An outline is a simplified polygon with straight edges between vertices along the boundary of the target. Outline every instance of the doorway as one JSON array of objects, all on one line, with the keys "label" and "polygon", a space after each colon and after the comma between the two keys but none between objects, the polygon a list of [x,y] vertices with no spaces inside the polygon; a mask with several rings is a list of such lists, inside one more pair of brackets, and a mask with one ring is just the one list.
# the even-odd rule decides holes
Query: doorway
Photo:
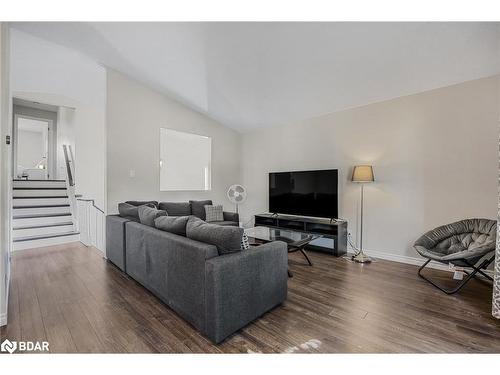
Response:
[{"label": "doorway", "polygon": [[55,156],[55,151],[57,112],[20,105],[15,102],[13,113],[13,178],[27,180],[46,180],[55,178],[56,163]]}]

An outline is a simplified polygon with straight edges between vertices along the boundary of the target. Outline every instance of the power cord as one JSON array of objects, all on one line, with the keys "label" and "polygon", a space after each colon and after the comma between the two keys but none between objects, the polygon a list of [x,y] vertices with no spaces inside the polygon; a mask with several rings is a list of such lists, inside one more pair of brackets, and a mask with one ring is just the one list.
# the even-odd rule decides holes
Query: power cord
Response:
[{"label": "power cord", "polygon": [[355,245],[353,239],[352,240],[352,236],[349,232],[347,238],[348,239],[348,243],[351,248],[354,252],[354,255],[358,255],[360,252],[359,248]]}]

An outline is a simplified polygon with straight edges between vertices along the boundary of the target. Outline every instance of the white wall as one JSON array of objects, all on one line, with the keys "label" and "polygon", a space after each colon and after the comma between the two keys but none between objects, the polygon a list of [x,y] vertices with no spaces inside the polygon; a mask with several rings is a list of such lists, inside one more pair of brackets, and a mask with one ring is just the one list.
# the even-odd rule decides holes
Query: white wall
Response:
[{"label": "white wall", "polygon": [[[108,70],[107,75],[107,172],[108,213],[117,212],[117,203],[127,200],[185,201],[191,199],[210,199],[232,209],[226,197],[226,190],[232,184],[240,182],[240,135],[235,131],[225,127],[197,112],[113,70]],[[163,127],[212,137],[212,191],[176,192],[160,192],[159,184],[160,130]],[[131,178],[130,170],[136,174]]]},{"label": "white wall", "polygon": [[[58,123],[57,130],[57,179],[65,179],[67,174],[64,153],[62,145],[70,145],[75,154],[76,148],[76,140],[77,114],[75,109],[64,107],[59,107],[57,123]],[[77,190],[82,193],[81,184],[78,177],[78,172],[85,172],[86,165],[80,166],[75,155],[75,162],[77,169],[76,171],[77,175]],[[83,147],[82,141],[81,139],[78,146]],[[86,195],[92,194],[90,193]]]},{"label": "white wall", "polygon": [[42,132],[18,129],[18,144],[19,148],[17,164],[26,168],[33,168],[41,161],[45,154],[46,145],[47,139]]},{"label": "white wall", "polygon": [[8,294],[10,275],[10,249],[11,245],[10,236],[10,222],[12,202],[9,193],[11,189],[11,147],[4,142],[6,135],[12,136],[12,126],[10,88],[9,75],[9,30],[7,24],[0,22],[0,140],[1,138],[0,147],[0,214],[0,326],[7,324],[7,316]]},{"label": "white wall", "polygon": [[288,126],[254,131],[243,136],[242,163],[243,183],[248,189],[248,199],[241,209],[243,220],[249,220],[255,214],[268,211],[268,172],[275,171],[339,168],[339,216],[348,220],[351,233],[357,238],[357,217],[360,186],[349,182],[352,166],[362,163],[373,164],[376,182],[365,187],[365,218],[364,247],[368,252],[393,254],[393,259],[418,256],[412,248],[413,241],[426,231],[442,224],[469,217],[496,218],[498,157],[498,77],[492,77],[335,113]]},{"label": "white wall", "polygon": [[28,100],[34,100],[47,104],[70,107],[59,112],[58,121],[60,128],[74,128],[75,148],[76,192],[88,198],[95,199],[100,208],[105,208],[105,154],[106,70],[95,62],[75,51],[19,31],[11,29],[11,83],[14,96]]}]

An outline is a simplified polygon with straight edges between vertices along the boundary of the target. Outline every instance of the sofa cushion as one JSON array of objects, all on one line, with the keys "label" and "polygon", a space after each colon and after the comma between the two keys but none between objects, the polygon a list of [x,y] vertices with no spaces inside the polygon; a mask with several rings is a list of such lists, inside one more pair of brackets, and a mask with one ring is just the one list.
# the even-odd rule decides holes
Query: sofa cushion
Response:
[{"label": "sofa cushion", "polygon": [[166,211],[162,210],[160,210],[146,206],[139,206],[138,209],[139,218],[141,223],[149,226],[154,227],[155,225],[155,219],[161,216],[165,216],[167,215]]},{"label": "sofa cushion", "polygon": [[125,203],[131,204],[131,205],[135,206],[139,206],[146,205],[151,206],[151,205],[155,207],[156,208],[158,208],[158,202],[156,201],[126,201]]},{"label": "sofa cushion", "polygon": [[191,211],[191,207],[190,203],[186,202],[160,202],[159,205],[159,209],[168,211],[167,212],[168,216],[188,216],[192,214]]},{"label": "sofa cushion", "polygon": [[187,222],[186,231],[187,237],[198,241],[214,245],[217,247],[219,255],[233,253],[241,251],[241,244],[243,233],[243,229],[238,227],[230,226],[224,226],[208,223],[192,215]]},{"label": "sofa cushion", "polygon": [[205,221],[208,222],[224,221],[223,210],[223,209],[222,205],[206,205],[204,206],[205,210],[205,214],[206,216]]},{"label": "sofa cushion", "polygon": [[206,218],[205,209],[205,205],[212,205],[212,200],[194,201],[190,200],[189,202],[191,206],[192,215],[193,215],[203,220],[207,219]]},{"label": "sofa cushion", "polygon": [[211,222],[211,224],[214,224],[222,226],[234,226],[238,227],[239,225],[239,223],[238,222],[223,220],[225,221],[219,221]]},{"label": "sofa cushion", "polygon": [[177,216],[179,217],[171,216],[161,216],[156,218],[154,222],[157,229],[168,232],[184,236],[186,236],[186,226],[190,216]]},{"label": "sofa cushion", "polygon": [[[124,217],[124,218],[135,219],[134,221],[139,221],[139,217],[138,208],[140,206],[136,206],[126,202],[124,203],[119,203],[118,206],[119,216]],[[153,204],[149,203],[145,205],[152,208],[156,207]]]}]

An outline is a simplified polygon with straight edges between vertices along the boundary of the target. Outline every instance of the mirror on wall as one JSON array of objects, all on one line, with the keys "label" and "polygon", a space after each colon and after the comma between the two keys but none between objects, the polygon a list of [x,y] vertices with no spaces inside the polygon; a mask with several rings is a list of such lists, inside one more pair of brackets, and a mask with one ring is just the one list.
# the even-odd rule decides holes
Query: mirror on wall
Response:
[{"label": "mirror on wall", "polygon": [[211,139],[210,137],[164,128],[160,128],[160,191],[176,191],[211,190]]}]

